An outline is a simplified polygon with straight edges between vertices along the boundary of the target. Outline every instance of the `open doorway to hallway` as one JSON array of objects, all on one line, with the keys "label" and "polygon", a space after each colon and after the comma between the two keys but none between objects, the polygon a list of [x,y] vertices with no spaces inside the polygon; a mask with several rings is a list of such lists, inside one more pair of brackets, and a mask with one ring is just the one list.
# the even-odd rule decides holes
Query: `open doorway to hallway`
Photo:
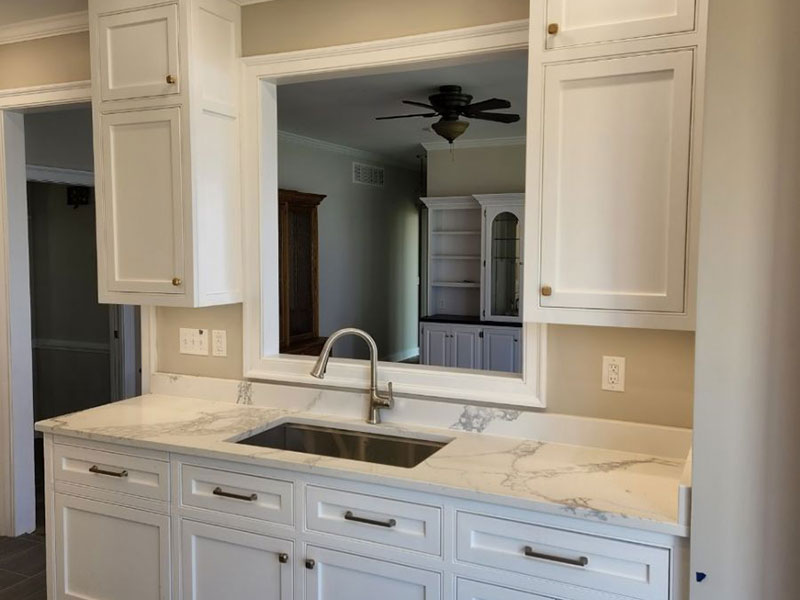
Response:
[{"label": "open doorway to hallway", "polygon": [[[139,308],[132,306],[99,304],[97,298],[97,263],[91,111],[88,106],[75,105],[26,112],[24,116],[30,300],[31,361],[33,412],[35,422],[140,394],[141,390],[139,338]],[[35,433],[34,445],[36,520],[37,530],[44,525],[44,478],[42,438]]]}]

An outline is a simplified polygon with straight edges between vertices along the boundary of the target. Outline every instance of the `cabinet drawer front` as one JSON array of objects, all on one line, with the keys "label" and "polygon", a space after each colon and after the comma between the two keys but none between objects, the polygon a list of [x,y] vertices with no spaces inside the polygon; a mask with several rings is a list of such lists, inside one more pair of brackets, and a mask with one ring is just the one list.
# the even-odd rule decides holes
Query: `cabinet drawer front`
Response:
[{"label": "cabinet drawer front", "polygon": [[176,4],[98,17],[99,56],[101,97],[103,101],[175,94],[180,92],[182,80],[179,72],[178,25],[178,8]]},{"label": "cabinet drawer front", "polygon": [[639,0],[632,2],[628,0],[547,0],[547,25],[559,25],[556,33],[547,32],[547,48],[552,49],[569,47],[578,45],[613,41],[691,31],[694,27],[695,19],[695,0]]},{"label": "cabinet drawer front", "polygon": [[548,598],[540,595],[532,594],[499,586],[476,582],[464,579],[457,579],[457,592],[456,596],[457,600],[552,600]]},{"label": "cabinet drawer front", "polygon": [[304,598],[316,600],[441,600],[441,578],[439,573],[419,569],[353,554],[308,546],[306,554],[305,583],[307,594]]},{"label": "cabinet drawer front", "polygon": [[169,463],[155,460],[85,448],[55,444],[54,449],[54,478],[58,481],[64,481],[162,501],[169,501]]},{"label": "cabinet drawer front", "polygon": [[55,494],[55,577],[58,600],[114,599],[119,600],[168,600],[170,596],[170,519],[166,516],[61,494]]},{"label": "cabinet drawer front", "polygon": [[435,555],[441,555],[441,508],[312,486],[308,486],[306,492],[307,528],[312,531],[327,533]]},{"label": "cabinet drawer front", "polygon": [[457,543],[456,556],[459,561],[512,571],[535,577],[552,580],[590,589],[576,597],[583,598],[605,597],[605,593],[617,594],[645,600],[667,600],[669,593],[669,572],[670,554],[668,549],[614,540],[532,524],[460,512],[457,515]]},{"label": "cabinet drawer front", "polygon": [[181,469],[182,506],[201,508],[289,525],[293,524],[293,484],[290,482],[207,468],[188,465],[183,465]]}]

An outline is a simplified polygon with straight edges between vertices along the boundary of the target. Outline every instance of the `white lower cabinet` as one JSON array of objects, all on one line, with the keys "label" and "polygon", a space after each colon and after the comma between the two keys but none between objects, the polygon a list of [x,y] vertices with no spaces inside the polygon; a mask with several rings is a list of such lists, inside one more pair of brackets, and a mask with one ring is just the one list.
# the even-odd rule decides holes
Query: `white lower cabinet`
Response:
[{"label": "white lower cabinet", "polygon": [[305,600],[439,600],[441,596],[441,577],[438,573],[348,553],[309,546],[306,553]]},{"label": "white lower cabinet", "polygon": [[516,373],[521,372],[521,338],[522,328],[518,326],[476,325],[421,322],[420,327],[421,349],[421,363],[425,365]]},{"label": "white lower cabinet", "polygon": [[477,582],[464,579],[459,579],[457,583],[456,600],[558,600],[552,597],[538,595],[495,585]]},{"label": "white lower cabinet", "polygon": [[56,600],[166,600],[170,598],[170,551],[169,516],[63,494],[55,494],[55,565],[56,571],[55,588]]},{"label": "white lower cabinet", "polygon": [[292,571],[293,545],[290,541],[182,519],[181,526],[182,548],[182,576],[183,598],[194,600],[292,600]]},{"label": "white lower cabinet", "polygon": [[48,435],[45,440],[48,480],[48,583],[50,600],[385,600],[688,600],[686,555],[688,539],[446,496],[293,471],[88,442],[82,447]]}]

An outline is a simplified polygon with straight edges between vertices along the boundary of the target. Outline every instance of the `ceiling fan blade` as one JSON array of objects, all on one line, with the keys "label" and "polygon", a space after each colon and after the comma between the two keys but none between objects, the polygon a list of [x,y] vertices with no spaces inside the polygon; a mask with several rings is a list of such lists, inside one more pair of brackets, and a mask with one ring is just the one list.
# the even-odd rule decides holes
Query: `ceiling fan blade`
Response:
[{"label": "ceiling fan blade", "polygon": [[511,104],[508,100],[496,98],[492,98],[481,102],[471,104],[465,107],[465,114],[469,114],[479,112],[490,110],[507,109],[511,107]]},{"label": "ceiling fan blade", "polygon": [[423,117],[428,118],[433,117],[438,115],[434,112],[432,113],[421,113],[402,115],[391,116],[381,117],[377,117],[376,120],[386,120],[407,118],[416,117]]},{"label": "ceiling fan blade", "polygon": [[517,114],[501,113],[491,113],[480,112],[476,113],[469,113],[464,116],[471,119],[476,119],[504,123],[513,123],[519,121],[521,117]]},{"label": "ceiling fan blade", "polygon": [[432,105],[420,102],[413,101],[407,100],[403,100],[402,103],[409,105],[427,108],[436,110],[435,109]]}]

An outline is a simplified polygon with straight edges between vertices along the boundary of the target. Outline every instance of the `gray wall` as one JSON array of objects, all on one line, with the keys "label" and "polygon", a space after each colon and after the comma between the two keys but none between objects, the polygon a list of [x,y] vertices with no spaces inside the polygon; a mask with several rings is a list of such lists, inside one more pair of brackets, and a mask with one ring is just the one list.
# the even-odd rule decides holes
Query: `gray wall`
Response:
[{"label": "gray wall", "polygon": [[28,113],[25,117],[25,137],[26,163],[30,165],[54,167],[93,172],[93,154],[91,109],[87,107],[75,107],[67,110]]},{"label": "gray wall", "polygon": [[[382,357],[387,359],[399,353],[413,352],[418,346],[418,268],[419,258],[418,176],[413,170],[387,166],[385,188],[352,183],[352,161],[369,162],[351,156],[281,139],[279,146],[279,184],[281,188],[326,195],[319,209],[319,275],[320,335],[325,336],[342,327],[355,326],[370,332],[376,340]],[[337,343],[334,354],[339,357],[364,358],[369,355],[363,342],[350,337]]]}]

